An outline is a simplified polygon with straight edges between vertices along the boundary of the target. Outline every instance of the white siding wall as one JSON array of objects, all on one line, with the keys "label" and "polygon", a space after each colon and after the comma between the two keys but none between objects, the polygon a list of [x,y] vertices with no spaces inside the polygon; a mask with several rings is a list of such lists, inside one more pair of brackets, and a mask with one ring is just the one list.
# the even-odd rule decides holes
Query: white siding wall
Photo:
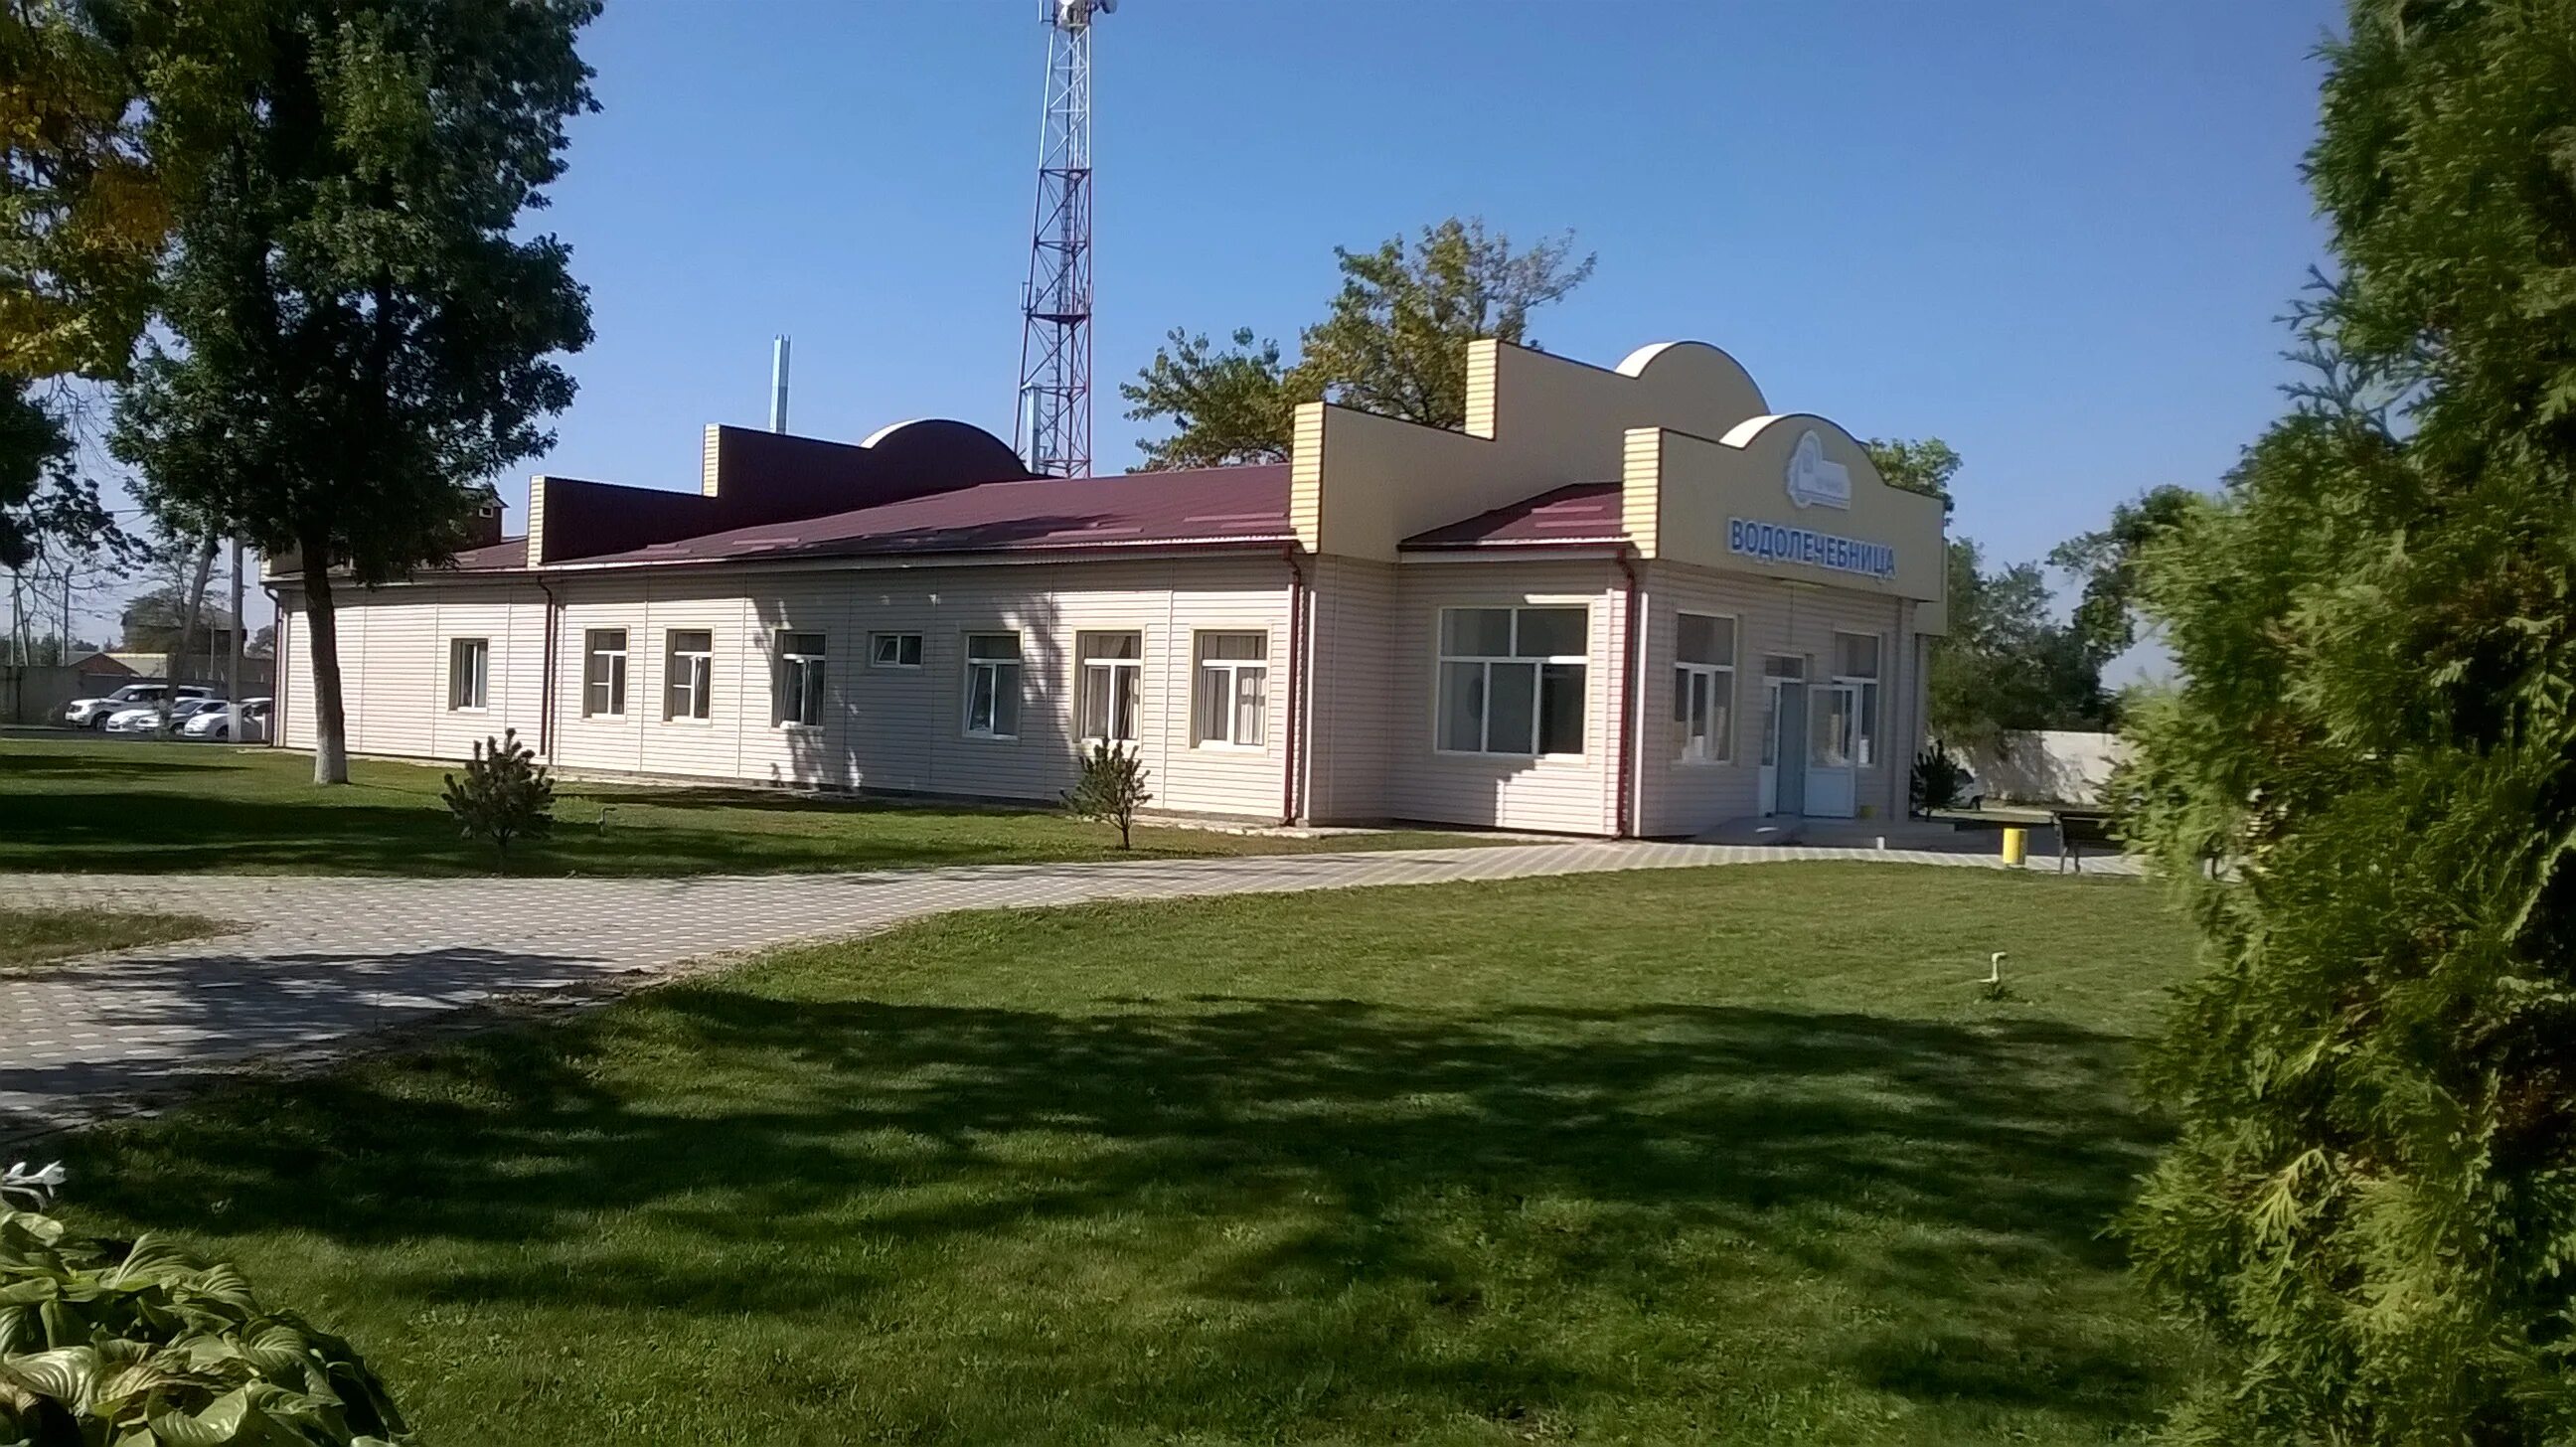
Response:
[{"label": "white siding wall", "polygon": [[[542,696],[545,600],[541,591],[529,583],[446,581],[373,590],[345,588],[338,593],[337,624],[350,752],[407,758],[464,759],[476,742],[514,728],[529,747],[538,746]],[[291,594],[277,689],[284,715],[283,743],[308,749],[314,742],[309,619]],[[448,709],[451,641],[479,637],[488,643],[486,707],[481,711]]]},{"label": "white siding wall", "polygon": [[[1284,561],[1249,558],[719,575],[679,573],[559,579],[553,764],[571,770],[1051,800],[1076,776],[1073,710],[1076,631],[1135,631],[1145,635],[1138,726],[1156,809],[1275,819],[1283,808],[1289,572]],[[444,585],[379,590],[341,609],[353,752],[458,758],[505,721],[537,740],[543,677],[543,595],[532,586]],[[1271,670],[1267,738],[1263,748],[1200,748],[1192,739],[1195,631],[1266,632]],[[964,635],[1015,630],[1023,642],[1023,695],[1017,740],[971,739],[964,734]],[[818,727],[773,724],[776,637],[781,630],[826,634],[828,708]],[[713,682],[708,719],[664,719],[668,634],[701,629],[713,635]],[[622,716],[584,716],[586,633],[610,627],[627,630],[627,691]],[[467,635],[492,639],[490,716],[454,715],[445,710],[448,640]],[[919,670],[870,667],[867,639],[878,632],[917,632],[925,641]],[[311,746],[309,708],[289,711],[286,742]],[[289,629],[287,667],[302,669],[305,628]]]},{"label": "white siding wall", "polygon": [[[1074,634],[1130,628],[1145,635],[1139,727],[1157,809],[1269,819],[1281,812],[1288,725],[1288,567],[1274,558],[1228,559],[560,580],[553,763],[571,770],[1050,800],[1073,779]],[[1320,823],[1404,819],[1598,835],[1617,828],[1616,739],[1625,578],[1616,563],[1513,557],[1393,565],[1322,556],[1309,565],[1314,597],[1306,814]],[[1861,772],[1856,797],[1880,818],[1899,817],[1921,723],[1922,664],[1903,604],[1873,596],[1657,563],[1646,565],[1647,653],[1635,741],[1643,781],[1637,832],[1684,836],[1757,813],[1763,656],[1796,653],[1823,679],[1837,628],[1882,635],[1877,766]],[[541,737],[546,598],[528,582],[447,582],[344,593],[339,628],[353,753],[455,760],[507,726],[533,744]],[[1434,749],[1438,612],[1443,606],[1579,602],[1591,611],[1585,749],[1579,760],[1446,755]],[[1676,613],[1726,614],[1739,620],[1731,763],[1677,763],[1671,721]],[[1194,630],[1267,632],[1270,670],[1267,744],[1257,751],[1193,747]],[[1020,738],[976,740],[963,733],[963,636],[982,631],[1019,631],[1025,663]],[[772,725],[775,636],[782,630],[826,634],[828,707],[818,728]],[[715,686],[707,721],[662,720],[667,633],[699,628],[714,634]],[[628,694],[623,717],[582,716],[585,631],[628,630]],[[289,596],[278,687],[288,746],[313,744],[308,621]],[[481,715],[447,709],[450,642],[462,636],[490,640],[489,708]],[[897,630],[924,635],[920,670],[872,668],[868,636]]]},{"label": "white siding wall", "polygon": [[1391,816],[1388,787],[1400,729],[1411,727],[1412,713],[1400,706],[1414,684],[1400,676],[1394,647],[1398,589],[1397,565],[1323,555],[1312,566],[1314,597],[1309,745],[1303,766],[1308,780],[1306,812],[1315,822],[1358,823],[1385,819]]},{"label": "white siding wall", "polygon": [[[1876,760],[1856,777],[1856,800],[1878,818],[1903,818],[1911,760],[1916,750],[1920,695],[1905,603],[1847,590],[1811,587],[1658,562],[1647,569],[1646,682],[1642,712],[1643,803],[1636,828],[1646,835],[1689,835],[1759,812],[1758,769],[1766,692],[1762,680],[1765,655],[1805,657],[1809,681],[1825,681],[1832,669],[1834,632],[1874,633],[1881,638]],[[1676,615],[1683,611],[1733,616],[1738,622],[1731,763],[1678,763],[1673,728]]]},{"label": "white siding wall", "polygon": [[276,741],[290,747],[309,749],[315,744],[311,713],[311,672],[308,624],[296,593],[279,593],[278,643],[273,711]]},{"label": "white siding wall", "polygon": [[[1616,831],[1617,671],[1624,632],[1624,577],[1610,561],[1540,561],[1517,555],[1463,561],[1408,560],[1400,566],[1391,629],[1395,667],[1388,714],[1392,753],[1385,812],[1399,818],[1550,832],[1605,835]],[[1434,748],[1439,614],[1443,607],[1582,603],[1590,611],[1584,750],[1579,758],[1527,758],[1442,753]]]}]

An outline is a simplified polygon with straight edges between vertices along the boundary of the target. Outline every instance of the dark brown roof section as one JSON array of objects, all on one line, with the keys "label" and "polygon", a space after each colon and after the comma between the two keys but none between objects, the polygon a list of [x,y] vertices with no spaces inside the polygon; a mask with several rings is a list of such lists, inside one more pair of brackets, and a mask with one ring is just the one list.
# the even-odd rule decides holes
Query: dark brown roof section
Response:
[{"label": "dark brown roof section", "polygon": [[1007,443],[967,423],[927,419],[889,427],[859,445],[720,425],[707,429],[700,490],[694,493],[546,477],[537,555],[545,565],[577,561],[755,526],[798,522],[985,483],[1031,477]]},{"label": "dark brown roof section", "polygon": [[1293,536],[1288,522],[1289,468],[1286,463],[1098,477],[991,482],[814,518],[745,527],[581,559],[598,565],[771,559],[1287,543]]},{"label": "dark brown roof section", "polygon": [[1403,550],[1474,549],[1488,547],[1613,544],[1629,541],[1624,524],[1621,482],[1579,483],[1556,488],[1458,522],[1416,534],[1399,544]]}]

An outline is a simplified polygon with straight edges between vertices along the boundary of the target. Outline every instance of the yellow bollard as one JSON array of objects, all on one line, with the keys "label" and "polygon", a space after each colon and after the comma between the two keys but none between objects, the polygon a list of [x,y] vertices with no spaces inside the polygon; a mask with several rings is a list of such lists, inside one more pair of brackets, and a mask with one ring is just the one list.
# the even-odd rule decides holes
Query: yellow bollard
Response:
[{"label": "yellow bollard", "polygon": [[2012,867],[2021,867],[2025,863],[2027,848],[2027,829],[2019,826],[2008,826],[2003,829],[2002,858],[2005,865]]}]

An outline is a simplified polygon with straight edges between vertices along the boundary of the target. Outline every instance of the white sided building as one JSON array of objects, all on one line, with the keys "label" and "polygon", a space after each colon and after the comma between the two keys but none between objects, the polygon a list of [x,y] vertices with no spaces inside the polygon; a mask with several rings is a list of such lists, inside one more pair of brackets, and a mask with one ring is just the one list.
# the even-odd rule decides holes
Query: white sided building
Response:
[{"label": "white sided building", "polygon": [[[1030,479],[1003,442],[958,422],[903,423],[857,445],[710,426],[697,493],[536,477],[525,538],[498,537],[400,585],[336,588],[349,750],[448,761],[509,726],[560,771],[1046,802],[1070,784],[1082,744],[1105,736],[1142,751],[1156,810],[1267,823],[1423,822],[1590,835],[1686,836],[1761,816],[1902,818],[1921,732],[1928,637],[1944,631],[1943,503],[1884,484],[1852,436],[1822,416],[1776,413],[1735,360],[1699,342],[1648,347],[1610,371],[1489,341],[1472,345],[1466,427],[1437,430],[1319,403],[1300,409],[1289,463],[1076,479]],[[308,629],[295,574],[279,573],[281,741],[312,746]]]}]

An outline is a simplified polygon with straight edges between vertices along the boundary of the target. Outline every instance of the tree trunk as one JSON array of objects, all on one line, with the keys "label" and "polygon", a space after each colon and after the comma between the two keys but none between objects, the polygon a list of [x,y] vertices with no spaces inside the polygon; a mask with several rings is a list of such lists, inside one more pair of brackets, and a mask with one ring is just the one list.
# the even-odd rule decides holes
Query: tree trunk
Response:
[{"label": "tree trunk", "polygon": [[348,776],[341,670],[337,652],[336,617],[331,581],[327,571],[330,554],[325,537],[308,536],[300,541],[300,562],[305,593],[308,649],[312,665],[315,740],[313,780],[318,785],[347,784]]},{"label": "tree trunk", "polygon": [[200,541],[195,551],[181,604],[181,613],[174,654],[164,672],[172,688],[164,691],[161,708],[161,732],[168,732],[171,711],[176,702],[175,687],[190,680],[185,671],[194,656],[195,642],[216,549],[216,540],[210,530]]}]

